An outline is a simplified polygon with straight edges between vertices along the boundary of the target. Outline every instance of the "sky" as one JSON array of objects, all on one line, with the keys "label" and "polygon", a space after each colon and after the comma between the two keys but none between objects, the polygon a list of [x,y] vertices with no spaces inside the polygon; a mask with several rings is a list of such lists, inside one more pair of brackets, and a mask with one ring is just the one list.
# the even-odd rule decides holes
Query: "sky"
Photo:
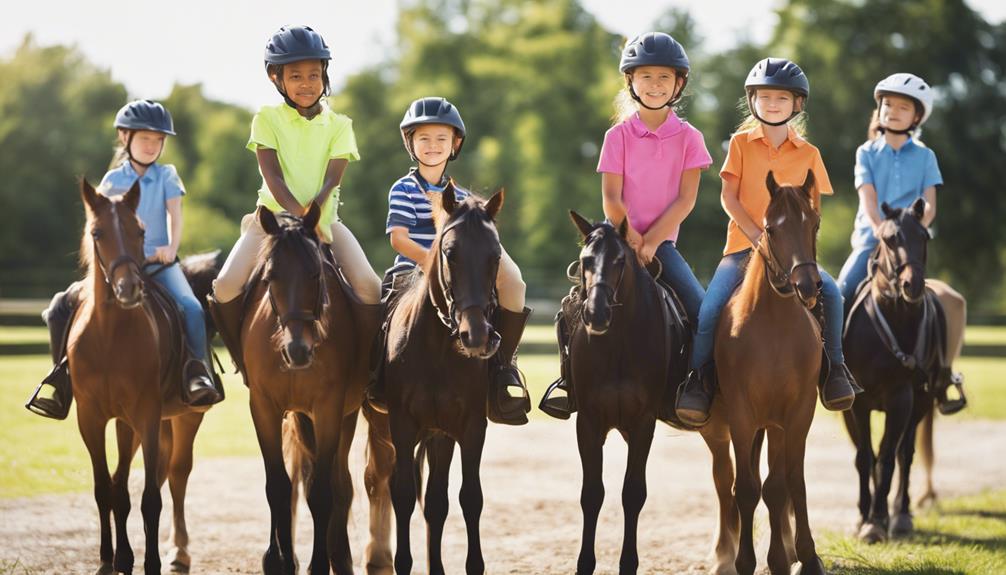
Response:
[{"label": "sky", "polygon": [[[253,109],[277,102],[277,96],[264,74],[262,55],[266,39],[283,24],[308,24],[323,34],[335,56],[329,72],[336,90],[351,73],[383,61],[385,55],[394,49],[398,0],[332,1],[300,0],[293,2],[253,0],[172,0],[168,2],[145,0],[40,0],[10,3],[0,24],[0,59],[9,58],[28,32],[38,45],[76,45],[93,64],[110,70],[114,80],[124,83],[131,97],[157,99],[166,97],[175,83],[201,83],[207,97]],[[657,17],[673,5],[689,9],[697,22],[707,50],[715,52],[729,47],[741,36],[757,41],[766,41],[776,21],[772,10],[783,0],[678,0],[672,3],[649,0],[580,0],[607,30],[629,37],[648,30]],[[1001,0],[967,0],[990,22],[1006,20],[1006,3]]]}]

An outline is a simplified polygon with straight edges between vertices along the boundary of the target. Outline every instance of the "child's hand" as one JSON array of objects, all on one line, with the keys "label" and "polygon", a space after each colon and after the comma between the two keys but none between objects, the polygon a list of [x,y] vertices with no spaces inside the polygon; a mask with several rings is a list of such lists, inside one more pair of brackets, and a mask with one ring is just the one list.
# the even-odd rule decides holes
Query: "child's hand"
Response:
[{"label": "child's hand", "polygon": [[647,265],[652,261],[661,242],[649,242],[643,241],[639,248],[636,250],[638,259],[645,265]]},{"label": "child's hand", "polygon": [[178,250],[169,245],[158,247],[153,255],[149,259],[149,261],[165,264],[170,264],[174,262],[177,256],[177,251]]},{"label": "child's hand", "polygon": [[639,250],[643,244],[644,240],[643,236],[630,225],[629,225],[627,229],[626,239],[628,244],[635,250]]}]

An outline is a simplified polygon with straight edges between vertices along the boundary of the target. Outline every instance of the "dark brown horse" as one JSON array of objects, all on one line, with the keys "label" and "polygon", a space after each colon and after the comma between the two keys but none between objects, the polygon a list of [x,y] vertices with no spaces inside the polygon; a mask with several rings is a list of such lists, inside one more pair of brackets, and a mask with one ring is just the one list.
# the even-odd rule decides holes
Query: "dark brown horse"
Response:
[{"label": "dark brown horse", "polygon": [[[865,390],[845,417],[846,427],[857,448],[856,465],[859,476],[860,539],[871,543],[910,533],[913,529],[908,489],[918,424],[933,410],[934,397],[927,386],[928,370],[917,343],[927,314],[943,315],[942,306],[929,306],[925,294],[925,270],[928,232],[921,221],[926,201],[920,199],[909,209],[894,209],[881,204],[885,218],[878,229],[880,241],[871,258],[871,277],[857,301],[862,300],[862,305],[855,306],[849,319],[844,339],[850,369]],[[875,454],[872,446],[870,411],[885,411],[886,417],[879,452]],[[896,461],[899,472],[898,490],[895,499],[895,519],[890,521],[888,502]]]},{"label": "dark brown horse", "polygon": [[[817,322],[809,311],[815,305],[821,281],[816,262],[816,237],[820,219],[811,171],[802,186],[778,186],[771,171],[766,182],[771,199],[763,223],[765,231],[751,256],[741,286],[724,309],[716,333],[715,359],[720,388],[734,448],[736,471],[735,495],[740,516],[740,543],[736,563],[739,574],[750,575],[756,566],[753,538],[753,512],[762,497],[769,510],[771,534],[767,565],[773,574],[790,572],[791,564],[799,559],[803,575],[824,573],[809,526],[804,475],[805,440],[814,415],[822,356],[822,341]],[[767,430],[769,473],[763,486],[759,476],[760,448]],[[791,514],[795,512],[795,557]]]},{"label": "dark brown horse", "polygon": [[502,249],[494,222],[505,196],[501,189],[486,203],[472,196],[458,203],[452,184],[442,192],[441,208],[436,208],[438,233],[429,253],[428,275],[417,275],[389,313],[385,376],[391,433],[396,455],[392,484],[392,497],[397,525],[396,573],[410,573],[412,565],[408,527],[422,479],[418,471],[425,453],[429,466],[429,479],[423,507],[428,527],[428,573],[443,573],[441,541],[448,508],[448,474],[456,442],[460,445],[463,479],[459,497],[467,528],[468,547],[466,565],[467,573],[483,573],[484,566],[479,529],[483,500],[479,471],[485,437],[489,358],[496,352],[501,340],[489,322],[496,304],[495,281]]},{"label": "dark brown horse", "polygon": [[[623,544],[619,565],[619,573],[635,573],[638,567],[637,530],[639,515],[647,496],[646,466],[658,411],[666,393],[673,393],[667,381],[683,381],[687,360],[684,327],[663,313],[660,288],[625,241],[626,221],[617,229],[609,223],[593,224],[574,212],[570,215],[585,242],[580,254],[580,286],[574,307],[563,312],[572,322],[569,342],[572,391],[578,408],[577,437],[583,472],[581,503],[584,521],[577,574],[593,573],[596,566],[595,545],[597,522],[604,496],[602,477],[602,447],[609,432],[616,428],[628,445],[628,457],[621,501],[625,515]],[[720,519],[715,550],[717,573],[732,573],[737,545],[737,513],[732,493],[733,469],[730,459],[730,437],[719,399],[713,405],[710,421],[700,430],[713,456],[713,476],[720,504]],[[670,421],[676,428],[689,429],[678,421]]]},{"label": "dark brown horse", "polygon": [[[138,447],[142,445],[144,462],[144,487],[141,505],[145,535],[144,572],[159,573],[161,562],[158,551],[158,522],[162,505],[159,487],[168,479],[174,507],[173,542],[175,547],[167,559],[173,570],[187,571],[190,563],[184,501],[195,436],[207,408],[190,408],[182,403],[178,384],[181,380],[180,325],[172,320],[168,302],[147,296],[143,272],[143,231],[136,214],[140,194],[139,181],[122,197],[111,199],[97,193],[87,181],[80,182],[87,220],[81,244],[81,262],[87,269],[78,311],[69,332],[67,353],[80,433],[90,453],[100,525],[100,574],[133,572],[134,556],[127,536],[126,523],[130,508],[128,477],[130,464]],[[110,419],[115,419],[119,459],[114,474],[110,478],[106,458],[105,429]],[[110,514],[114,515],[116,541],[113,547]]]},{"label": "dark brown horse", "polygon": [[[261,250],[256,274],[262,281],[252,284],[241,335],[246,381],[250,389],[251,413],[266,469],[266,494],[272,515],[268,548],[262,559],[265,574],[294,574],[298,568],[293,545],[293,511],[297,490],[284,464],[284,446],[296,479],[303,480],[314,524],[314,544],[309,573],[353,572],[347,529],[352,490],[347,460],[367,380],[367,354],[377,326],[376,306],[366,307],[354,302],[340,284],[336,267],[326,255],[315,231],[321,209],[314,203],[303,218],[277,219],[270,210],[260,207],[256,217],[268,236]],[[387,542],[368,546],[368,567],[379,569],[391,559]],[[371,441],[370,458],[382,457],[390,463],[391,453]],[[372,498],[388,497],[387,491],[367,486]]]}]

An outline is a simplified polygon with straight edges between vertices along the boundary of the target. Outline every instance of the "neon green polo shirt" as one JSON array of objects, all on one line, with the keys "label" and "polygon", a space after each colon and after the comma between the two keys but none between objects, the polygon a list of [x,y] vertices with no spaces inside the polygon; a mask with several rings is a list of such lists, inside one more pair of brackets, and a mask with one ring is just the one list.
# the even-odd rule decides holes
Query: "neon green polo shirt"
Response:
[{"label": "neon green polo shirt", "polygon": [[[324,107],[322,112],[310,120],[303,117],[293,108],[285,104],[262,107],[252,120],[251,135],[246,148],[254,152],[260,147],[276,150],[285,183],[293,195],[305,207],[320,191],[330,159],[359,160],[359,154],[350,118]],[[330,242],[330,225],[336,220],[339,202],[339,189],[337,186],[323,208],[319,224],[326,240]],[[273,196],[264,179],[258,193],[257,205],[265,206],[275,213],[284,210]]]}]

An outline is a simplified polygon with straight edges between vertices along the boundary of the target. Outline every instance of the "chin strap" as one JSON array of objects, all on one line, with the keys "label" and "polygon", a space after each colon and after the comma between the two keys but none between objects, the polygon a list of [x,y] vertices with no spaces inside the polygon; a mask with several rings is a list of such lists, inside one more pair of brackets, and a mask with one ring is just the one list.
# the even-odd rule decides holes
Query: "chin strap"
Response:
[{"label": "chin strap", "polygon": [[164,145],[161,145],[161,150],[155,158],[150,162],[145,163],[138,160],[132,155],[131,147],[136,130],[130,130],[129,133],[126,144],[126,152],[130,161],[145,168],[148,168],[156,162],[162,154]]}]

